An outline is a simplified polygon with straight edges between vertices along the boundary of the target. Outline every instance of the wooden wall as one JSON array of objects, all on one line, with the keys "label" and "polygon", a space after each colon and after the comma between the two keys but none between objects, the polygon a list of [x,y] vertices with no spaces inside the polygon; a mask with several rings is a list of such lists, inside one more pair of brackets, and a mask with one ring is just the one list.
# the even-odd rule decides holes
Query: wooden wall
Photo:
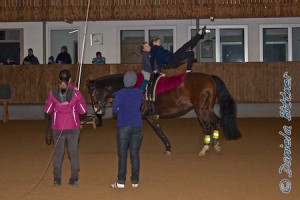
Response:
[{"label": "wooden wall", "polygon": [[[283,90],[283,75],[286,70],[292,78],[292,102],[300,102],[300,62],[273,62],[255,63],[250,62],[248,63],[197,63],[193,65],[193,71],[217,75],[225,82],[231,94],[238,102],[245,103],[262,103],[279,102],[280,98],[279,92]],[[72,81],[75,81],[76,73],[78,65],[35,65],[33,66],[0,66],[0,83],[10,83],[12,88],[12,104],[40,104],[44,103],[49,90],[57,84],[58,80],[58,74],[61,69],[66,68],[72,70]],[[129,70],[139,71],[140,64],[128,64],[94,65],[83,65],[81,86],[80,89],[84,95],[85,99],[90,103],[90,98],[87,92],[86,80],[90,79],[94,79],[105,75],[123,73]],[[166,75],[170,75],[183,72],[185,71],[185,64],[176,69],[165,70]]]},{"label": "wooden wall", "polygon": [[[203,18],[208,18],[213,15],[216,18],[238,18],[261,17],[296,17],[300,16],[300,4],[299,0],[286,0],[282,1],[276,0],[154,0],[91,0],[90,13],[89,20],[130,20],[153,19],[180,19]],[[50,21],[77,20],[81,21],[85,20],[87,4],[88,0],[0,0],[0,21]]]}]

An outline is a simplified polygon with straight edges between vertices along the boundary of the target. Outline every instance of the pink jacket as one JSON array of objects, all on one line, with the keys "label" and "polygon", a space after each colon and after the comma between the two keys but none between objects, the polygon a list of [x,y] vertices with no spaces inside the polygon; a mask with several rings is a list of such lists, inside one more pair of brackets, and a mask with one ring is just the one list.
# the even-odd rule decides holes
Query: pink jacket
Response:
[{"label": "pink jacket", "polygon": [[53,94],[53,93],[52,89],[49,93],[47,100],[45,104],[45,112],[52,115],[52,129],[57,130],[64,130],[71,129],[80,128],[80,123],[79,114],[83,114],[87,112],[86,111],[87,106],[79,90],[72,85],[73,84],[68,83],[68,87],[73,89],[73,94],[72,98],[69,103],[68,101],[61,103],[59,101]]}]

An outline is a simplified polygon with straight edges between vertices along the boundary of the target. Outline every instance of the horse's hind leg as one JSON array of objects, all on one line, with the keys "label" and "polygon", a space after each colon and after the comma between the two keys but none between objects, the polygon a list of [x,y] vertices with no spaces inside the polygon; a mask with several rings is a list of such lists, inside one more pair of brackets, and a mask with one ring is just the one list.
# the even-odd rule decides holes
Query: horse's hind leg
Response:
[{"label": "horse's hind leg", "polygon": [[220,144],[219,137],[220,128],[221,122],[220,124],[220,119],[214,112],[213,114],[213,121],[214,125],[213,138],[213,143],[215,150],[219,153],[220,153],[222,149]]},{"label": "horse's hind leg", "polygon": [[203,129],[204,135],[204,144],[203,149],[199,152],[199,156],[205,156],[209,150],[211,141],[211,122],[210,118],[211,113],[206,110],[201,111],[197,112],[198,118],[201,125]]},{"label": "horse's hind leg", "polygon": [[158,120],[159,120],[157,115],[150,115],[152,116],[147,116],[146,119],[151,126],[154,130],[156,134],[157,134],[164,144],[166,149],[165,153],[166,155],[170,155],[171,153],[171,145],[168,139],[165,134],[164,134],[162,129],[160,125]]}]

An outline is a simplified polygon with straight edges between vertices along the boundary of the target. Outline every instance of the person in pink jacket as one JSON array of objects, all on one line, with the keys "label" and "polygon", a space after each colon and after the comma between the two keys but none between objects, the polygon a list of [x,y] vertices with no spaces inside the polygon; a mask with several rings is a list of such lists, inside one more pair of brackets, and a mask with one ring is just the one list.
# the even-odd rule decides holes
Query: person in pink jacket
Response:
[{"label": "person in pink jacket", "polygon": [[86,104],[79,90],[70,83],[71,78],[71,74],[69,70],[64,69],[60,71],[59,76],[59,86],[50,91],[45,105],[45,113],[51,115],[52,119],[52,123],[53,135],[54,144],[57,144],[54,153],[53,171],[54,179],[54,185],[61,185],[61,175],[62,161],[63,159],[65,142],[67,141],[68,147],[68,151],[71,163],[71,177],[69,180],[69,185],[76,186],[78,185],[79,164],[78,147],[78,143],[80,132],[80,122],[79,115],[86,113]]}]

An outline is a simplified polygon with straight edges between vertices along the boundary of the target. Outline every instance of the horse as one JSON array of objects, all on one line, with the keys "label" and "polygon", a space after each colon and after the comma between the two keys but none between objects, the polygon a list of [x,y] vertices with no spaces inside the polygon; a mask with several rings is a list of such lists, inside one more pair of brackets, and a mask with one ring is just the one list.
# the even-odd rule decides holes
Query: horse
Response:
[{"label": "horse", "polygon": [[[241,133],[236,122],[236,103],[227,89],[225,84],[218,76],[201,73],[193,73],[195,72],[187,74],[183,82],[177,87],[156,96],[155,102],[153,102],[156,114],[151,114],[150,109],[150,101],[144,99],[141,109],[142,117],[148,122],[165,146],[165,154],[171,154],[171,144],[169,140],[162,130],[159,120],[161,118],[174,118],[185,114],[193,108],[196,113],[205,136],[204,139],[204,145],[202,149],[199,153],[199,156],[205,156],[210,149],[211,143],[210,141],[212,128],[214,128],[213,141],[212,145],[217,152],[221,152],[222,150],[219,139],[219,130],[222,128],[225,138],[229,140],[234,140],[241,137]],[[118,74],[114,75],[110,75],[87,81],[87,86],[95,113],[104,114],[107,106],[112,103],[114,97],[113,93],[123,88],[124,88],[123,79],[124,74]],[[217,116],[213,109],[217,99],[219,101],[220,107],[221,117]]]}]

